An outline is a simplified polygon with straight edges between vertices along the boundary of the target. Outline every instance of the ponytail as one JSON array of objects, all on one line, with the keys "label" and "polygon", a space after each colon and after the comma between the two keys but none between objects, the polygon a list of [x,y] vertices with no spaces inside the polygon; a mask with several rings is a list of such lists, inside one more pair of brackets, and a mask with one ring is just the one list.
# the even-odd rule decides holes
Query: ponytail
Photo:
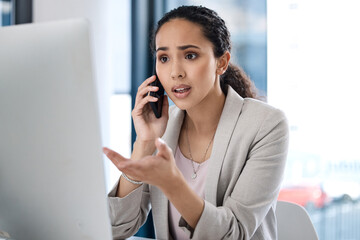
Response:
[{"label": "ponytail", "polygon": [[229,65],[226,71],[223,75],[220,76],[220,82],[221,88],[225,95],[227,94],[227,85],[231,86],[241,97],[246,98],[258,98],[256,88],[255,86],[250,79],[246,74],[242,68],[235,65],[231,63],[229,63]]}]

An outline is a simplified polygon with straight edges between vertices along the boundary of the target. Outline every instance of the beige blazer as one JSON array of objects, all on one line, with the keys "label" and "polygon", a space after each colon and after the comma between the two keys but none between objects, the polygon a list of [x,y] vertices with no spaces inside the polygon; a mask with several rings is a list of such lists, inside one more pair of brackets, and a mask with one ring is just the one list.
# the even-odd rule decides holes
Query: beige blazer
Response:
[{"label": "beige blazer", "polygon": [[[265,103],[252,99],[242,99],[230,86],[229,88],[224,107],[215,135],[214,142],[209,164],[205,188],[205,207],[196,228],[192,231],[185,227],[182,227],[192,239],[204,239],[208,240],[227,239],[277,239],[277,231],[275,213],[276,202],[284,171],[288,145],[288,128],[287,121],[283,113]],[[113,235],[116,240],[134,235],[145,221],[151,206],[157,239],[171,239],[168,222],[168,199],[156,186],[144,184],[123,198],[115,198],[117,184],[109,194],[109,204]],[[168,145],[175,151],[184,115],[183,111],[174,106],[170,110],[168,125],[163,138]],[[179,222],[180,226],[187,225],[182,218]]]}]

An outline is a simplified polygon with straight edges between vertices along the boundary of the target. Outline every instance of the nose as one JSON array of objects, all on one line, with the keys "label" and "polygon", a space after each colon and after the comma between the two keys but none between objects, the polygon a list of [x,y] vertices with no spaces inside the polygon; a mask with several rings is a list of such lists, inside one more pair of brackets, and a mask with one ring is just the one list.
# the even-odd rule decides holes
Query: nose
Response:
[{"label": "nose", "polygon": [[182,66],[178,61],[174,61],[172,64],[171,74],[171,78],[174,80],[179,79],[183,79],[185,76],[185,72]]}]

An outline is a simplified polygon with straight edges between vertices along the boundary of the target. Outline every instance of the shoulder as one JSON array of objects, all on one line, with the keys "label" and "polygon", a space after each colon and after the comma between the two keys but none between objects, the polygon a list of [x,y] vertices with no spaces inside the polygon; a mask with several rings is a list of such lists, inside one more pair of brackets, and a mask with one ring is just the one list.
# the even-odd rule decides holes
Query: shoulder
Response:
[{"label": "shoulder", "polygon": [[234,112],[238,112],[238,118],[244,120],[242,121],[247,121],[252,124],[259,122],[263,122],[264,119],[267,118],[273,119],[275,121],[280,121],[286,119],[284,112],[277,108],[265,102],[256,99],[250,98],[243,98],[239,95],[229,86],[226,102],[224,108],[223,114],[227,114],[230,115]]},{"label": "shoulder", "polygon": [[[251,152],[261,148],[261,146],[272,146],[277,150],[285,152],[288,144],[289,132],[288,121],[283,111],[269,104],[256,99],[246,98],[242,98],[238,96],[233,97],[238,100],[231,101],[232,104],[227,107],[226,114],[233,117],[223,117],[227,120],[222,122],[221,128],[226,130],[232,134],[229,144],[229,149],[231,149],[234,154],[240,154],[244,152],[247,154],[246,159]],[[232,113],[235,112],[238,111],[236,115]]]},{"label": "shoulder", "polygon": [[227,128],[226,125],[233,126],[233,137],[236,139],[240,138],[243,140],[248,139],[246,140],[252,141],[265,136],[271,132],[280,134],[281,135],[288,135],[288,124],[287,119],[283,111],[265,102],[250,98],[243,98],[234,91],[229,89],[222,117],[224,121],[221,122],[221,128]]},{"label": "shoulder", "polygon": [[286,116],[283,111],[264,102],[258,100],[252,99],[244,99],[243,110],[240,119],[240,123],[246,123],[248,130],[252,129],[251,134],[253,138],[253,142],[255,143],[263,139],[267,139],[266,141],[270,142],[284,137],[288,138],[289,133],[289,129],[288,122]]},{"label": "shoulder", "polygon": [[242,112],[243,117],[250,117],[254,119],[252,120],[258,119],[258,120],[270,117],[270,119],[276,119],[281,120],[286,119],[286,117],[283,111],[265,102],[255,99],[249,98],[245,98],[244,101],[243,105]]}]

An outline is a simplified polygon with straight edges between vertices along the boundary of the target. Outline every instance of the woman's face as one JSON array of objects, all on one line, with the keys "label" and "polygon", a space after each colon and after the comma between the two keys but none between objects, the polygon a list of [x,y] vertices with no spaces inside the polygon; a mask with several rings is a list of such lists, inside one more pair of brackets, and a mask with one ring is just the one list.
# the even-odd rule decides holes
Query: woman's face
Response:
[{"label": "woman's face", "polygon": [[168,95],[171,99],[180,109],[187,110],[197,106],[205,101],[213,95],[214,91],[221,91],[219,81],[216,72],[217,64],[217,60],[214,55],[212,43],[204,36],[199,25],[183,19],[173,19],[163,25],[158,32],[156,36],[156,68],[157,74]]}]

